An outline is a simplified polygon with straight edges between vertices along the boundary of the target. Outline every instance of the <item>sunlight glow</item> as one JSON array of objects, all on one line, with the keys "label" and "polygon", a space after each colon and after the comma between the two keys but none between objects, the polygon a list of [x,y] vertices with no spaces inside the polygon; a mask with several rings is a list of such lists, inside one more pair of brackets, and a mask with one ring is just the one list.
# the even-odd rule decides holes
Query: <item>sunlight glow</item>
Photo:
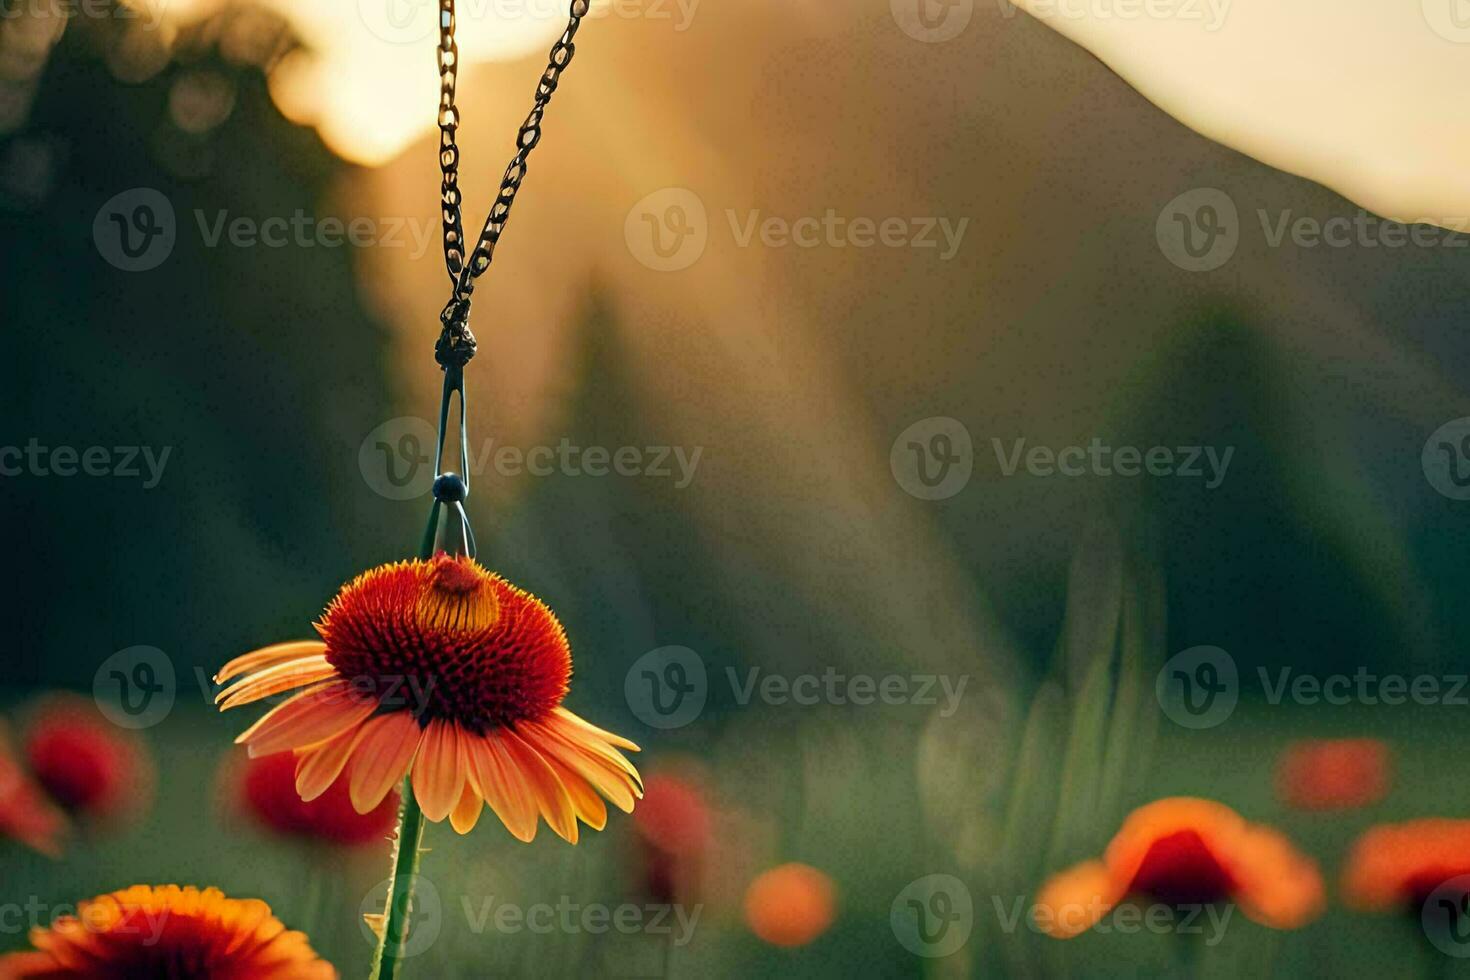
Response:
[{"label": "sunlight glow", "polygon": [[[269,90],[281,111],[294,121],[314,125],[332,150],[355,164],[380,165],[434,126],[438,89],[436,47],[438,3],[425,0],[264,0],[265,5],[285,18],[304,44],[304,50],[282,60],[272,71]],[[568,5],[561,0],[470,0],[459,4],[457,33],[462,62],[469,69],[477,62],[518,59],[548,48],[564,27]],[[217,0],[169,0],[164,16],[176,25],[189,23],[218,10]]]}]

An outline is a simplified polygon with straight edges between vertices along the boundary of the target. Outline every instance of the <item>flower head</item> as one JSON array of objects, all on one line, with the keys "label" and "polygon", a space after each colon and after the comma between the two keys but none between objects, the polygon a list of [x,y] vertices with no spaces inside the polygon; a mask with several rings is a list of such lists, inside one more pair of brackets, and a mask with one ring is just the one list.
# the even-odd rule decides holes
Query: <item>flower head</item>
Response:
[{"label": "flower head", "polygon": [[1397,824],[1379,825],[1368,830],[1352,845],[1343,876],[1342,889],[1344,901],[1355,908],[1368,911],[1403,909],[1417,913],[1427,898],[1446,883],[1470,874],[1470,819],[1425,818]]},{"label": "flower head", "polygon": [[227,763],[222,771],[227,805],[237,809],[262,827],[274,833],[307,841],[352,846],[383,840],[392,832],[399,801],[397,790],[389,792],[376,808],[361,814],[352,807],[346,782],[339,779],[314,800],[303,800],[295,786],[296,757],[290,752]]},{"label": "flower head", "polygon": [[637,750],[636,744],[589,724],[562,706],[572,672],[570,649],[562,627],[545,604],[466,558],[441,554],[432,559],[394,563],[365,572],[342,589],[316,626],[322,640],[279,644],[236,658],[218,673],[218,683],[233,681],[217,698],[222,710],[296,690],[238,737],[253,757],[290,750],[296,755],[296,787],[304,800],[315,800],[343,776],[351,803],[360,814],[373,810],[406,775],[425,816],[467,834],[487,803],[516,838],[533,840],[541,817],[563,838],[576,842],[579,821],[600,830],[607,819],[602,796],[628,813],[642,790],[638,773],[618,749]]},{"label": "flower head", "polygon": [[107,722],[89,701],[70,697],[50,697],[35,709],[24,737],[24,753],[37,780],[60,806],[79,816],[107,819],[144,809],[152,797],[154,780],[151,765],[135,734]]},{"label": "flower head", "polygon": [[68,820],[51,802],[20,763],[11,744],[7,727],[0,720],[0,837],[9,837],[52,857],[58,857],[61,852],[60,839],[68,827]]},{"label": "flower head", "polygon": [[217,888],[138,885],[80,903],[76,915],[59,918],[50,928],[34,927],[29,938],[35,950],[0,956],[0,976],[13,980],[28,978],[103,980],[167,977],[177,980],[327,980],[338,975],[331,965],[317,956],[302,933],[287,930],[263,901],[227,899]]},{"label": "flower head", "polygon": [[1276,773],[1277,794],[1287,804],[1299,809],[1312,810],[1346,809],[1367,806],[1380,800],[1387,794],[1390,777],[1390,756],[1388,748],[1382,741],[1370,738],[1304,740],[1291,743],[1282,754]]},{"label": "flower head", "polygon": [[1283,835],[1273,829],[1249,823],[1224,804],[1202,799],[1178,797],[1151,802],[1130,814],[1099,860],[1086,861],[1050,878],[1036,898],[1036,920],[1055,938],[1069,938],[1089,930],[1118,904],[1134,894],[1174,907],[1233,900],[1251,920],[1277,929],[1297,928],[1318,915],[1323,905],[1323,885],[1315,863],[1297,851]]},{"label": "flower head", "polygon": [[792,862],[770,869],[756,877],[747,888],[744,904],[745,919],[754,934],[771,945],[793,947],[809,944],[827,930],[836,917],[836,889],[828,875],[808,865]]}]

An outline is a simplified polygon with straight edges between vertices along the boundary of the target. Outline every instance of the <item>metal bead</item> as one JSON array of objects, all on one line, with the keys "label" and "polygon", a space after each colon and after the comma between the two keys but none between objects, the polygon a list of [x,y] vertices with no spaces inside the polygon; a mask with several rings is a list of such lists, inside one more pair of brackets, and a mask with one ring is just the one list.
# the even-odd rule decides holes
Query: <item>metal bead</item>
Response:
[{"label": "metal bead", "polygon": [[435,499],[447,503],[456,503],[463,502],[468,494],[468,489],[464,481],[457,473],[447,472],[436,478],[432,488],[432,492]]}]

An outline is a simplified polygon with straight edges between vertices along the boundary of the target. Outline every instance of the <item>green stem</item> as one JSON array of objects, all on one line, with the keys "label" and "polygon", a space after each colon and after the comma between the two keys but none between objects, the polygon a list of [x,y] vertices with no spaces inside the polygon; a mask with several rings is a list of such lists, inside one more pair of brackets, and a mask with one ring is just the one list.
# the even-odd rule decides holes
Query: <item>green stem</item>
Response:
[{"label": "green stem", "polygon": [[[424,830],[424,817],[413,791],[410,777],[406,777],[401,788],[401,801],[383,931],[374,955],[369,980],[393,980],[397,977],[404,941],[407,935],[411,903],[419,866],[420,847]],[[427,559],[433,556],[442,505],[437,498],[432,506],[420,547],[420,559]],[[442,441],[451,388],[448,373],[440,422],[440,452],[442,458]],[[461,425],[463,429],[463,408],[461,408]],[[460,391],[463,406],[462,381]]]},{"label": "green stem", "polygon": [[393,980],[397,977],[401,954],[408,927],[410,907],[419,866],[420,848],[424,827],[424,818],[409,781],[405,779],[401,794],[402,799],[395,842],[394,865],[390,880],[384,927],[374,958],[369,980]]}]

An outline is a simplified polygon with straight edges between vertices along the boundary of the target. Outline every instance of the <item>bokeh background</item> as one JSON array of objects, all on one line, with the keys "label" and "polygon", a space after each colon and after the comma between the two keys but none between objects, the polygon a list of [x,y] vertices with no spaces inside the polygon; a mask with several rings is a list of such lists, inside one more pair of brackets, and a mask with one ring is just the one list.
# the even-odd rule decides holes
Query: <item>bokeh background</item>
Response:
[{"label": "bokeh background", "polygon": [[[1331,911],[1304,931],[1276,934],[1237,918],[1217,947],[1181,950],[1174,936],[1089,935],[1065,945],[1005,924],[997,910],[1030,897],[1047,873],[1101,850],[1129,808],[1172,793],[1210,796],[1286,831],[1333,876],[1354,834],[1380,820],[1467,815],[1465,704],[1272,704],[1259,671],[1450,677],[1470,671],[1461,629],[1470,511],[1424,451],[1432,432],[1468,414],[1470,237],[1435,228],[1431,245],[1356,238],[1343,246],[1272,238],[1280,222],[1358,217],[1358,204],[1201,137],[1157,109],[1086,51],[1011,6],[982,4],[955,37],[917,37],[897,5],[643,0],[588,20],[472,321],[481,349],[469,370],[474,520],[484,562],[543,597],[565,622],[577,656],[572,708],[642,743],[641,768],[694,795],[708,839],[679,899],[702,909],[692,940],[475,930],[462,909],[487,901],[640,903],[650,890],[648,827],[621,818],[574,850],[545,838],[526,848],[486,821],[467,841],[432,826],[424,872],[444,901],[438,937],[408,966],[410,976],[1085,975],[1292,973],[1410,976],[1460,965],[1426,947],[1414,923]],[[229,657],[274,640],[302,636],[336,588],[360,569],[413,553],[427,508],[427,483],[394,486],[439,398],[432,348],[447,286],[439,247],[433,40],[374,4],[174,2],[150,7],[4,0],[0,31],[0,447],[147,447],[166,461],[157,478],[22,471],[0,478],[6,718],[19,733],[37,696],[64,689],[90,700],[106,659],[139,644],[163,651],[177,674],[172,710],[140,733],[159,772],[149,812],[118,828],[86,828],[59,862],[0,840],[4,900],[58,905],[138,881],[183,881],[265,898],[348,976],[362,975],[371,950],[357,919],[388,858],[371,847],[349,859],[240,825],[217,787],[241,720],[213,714],[207,678]],[[460,11],[468,67],[460,85],[466,226],[479,227],[564,10],[482,5]],[[1347,814],[1301,814],[1274,792],[1272,767],[1294,739],[1351,736],[1384,739],[1396,763],[1387,798]],[[992,445],[1086,446],[1095,436],[1112,445],[1233,448],[1225,478],[1006,475]],[[967,679],[958,706],[742,703],[726,671]],[[751,879],[785,861],[819,868],[836,889],[832,924],[794,950],[764,941],[743,910]],[[1203,644],[1227,650],[1241,677],[1236,712],[1208,729],[1175,724],[1154,699],[1155,675],[1171,655]],[[890,913],[906,886],[933,873],[958,877],[974,901],[968,942],[942,958],[906,949]],[[485,447],[557,446],[670,447],[673,476],[510,472]],[[669,645],[691,649],[707,672],[705,707],[684,725],[660,728],[636,695],[639,659]],[[961,229],[952,249],[824,237],[810,248],[744,229],[829,215]],[[970,477],[942,499],[923,499],[896,460],[934,418],[953,419],[971,438]],[[1166,243],[1174,201],[1206,188],[1236,208],[1229,257],[1193,272]],[[153,267],[131,272],[108,213],[132,214],[140,188],[159,194],[172,215],[175,239]],[[364,223],[372,244],[239,244],[211,229],[296,217]],[[24,930],[5,927],[0,949],[24,946]],[[680,482],[672,449],[698,463]]]}]

